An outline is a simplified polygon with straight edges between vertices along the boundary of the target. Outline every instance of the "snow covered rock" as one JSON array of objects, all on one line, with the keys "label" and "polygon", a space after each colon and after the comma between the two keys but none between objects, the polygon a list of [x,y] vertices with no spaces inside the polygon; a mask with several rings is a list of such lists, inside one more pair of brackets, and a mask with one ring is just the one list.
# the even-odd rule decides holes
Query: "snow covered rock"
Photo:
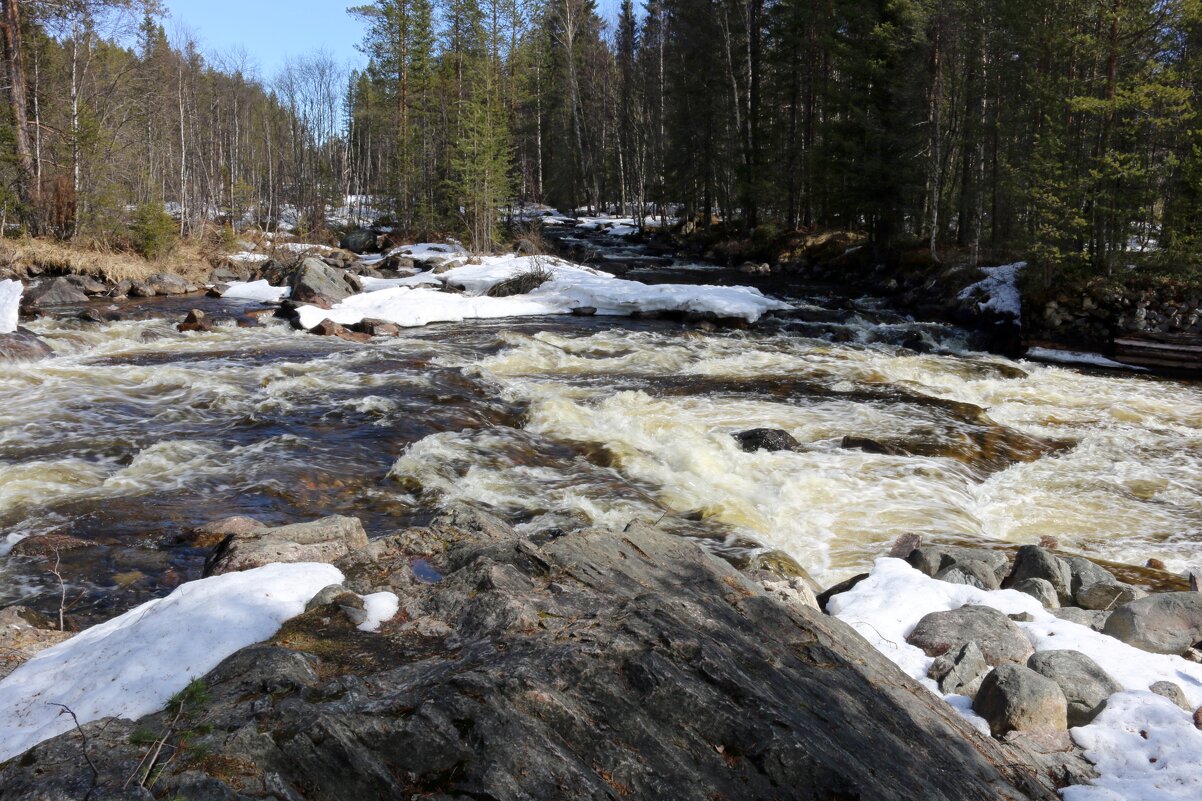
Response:
[{"label": "snow covered rock", "polygon": [[221,295],[222,298],[236,300],[257,301],[266,303],[277,302],[289,296],[291,292],[290,288],[273,286],[266,278],[251,282],[232,282]]},{"label": "snow covered rock", "polygon": [[1122,691],[1123,687],[1099,666],[1093,659],[1079,652],[1068,649],[1043,651],[1035,654],[1028,660],[1028,667],[1059,685],[1067,701],[1067,718],[1069,726],[1085,726],[1095,718],[1111,695]]},{"label": "snow covered rock", "polygon": [[1115,610],[1106,623],[1103,632],[1141,650],[1162,654],[1181,654],[1202,640],[1202,593],[1188,592],[1173,592],[1153,595],[1127,603]]},{"label": "snow covered rock", "polygon": [[919,648],[929,656],[936,657],[971,642],[976,643],[988,664],[997,665],[1008,663],[1024,664],[1034,650],[1026,636],[1005,614],[986,606],[966,605],[957,609],[930,613],[919,621],[907,638],[907,642]]},{"label": "snow covered rock", "polygon": [[1001,736],[1011,731],[1029,731],[1045,729],[1062,730],[1067,728],[1067,704],[1064,694],[1055,682],[1022,665],[1007,664],[998,666],[984,679],[973,703],[973,709],[987,721],[994,736]]},{"label": "snow covered rock", "polygon": [[252,529],[229,535],[210,556],[205,565],[205,575],[218,575],[251,569],[273,563],[316,562],[332,562],[354,551],[366,547],[368,542],[365,530],[357,517],[332,516],[315,521],[272,528]]}]

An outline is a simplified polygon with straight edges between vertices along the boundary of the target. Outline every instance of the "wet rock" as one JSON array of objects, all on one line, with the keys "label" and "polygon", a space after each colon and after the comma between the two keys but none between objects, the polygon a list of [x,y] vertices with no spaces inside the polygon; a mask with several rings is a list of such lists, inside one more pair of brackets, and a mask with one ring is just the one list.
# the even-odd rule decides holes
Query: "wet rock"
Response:
[{"label": "wet rock", "polygon": [[1049,610],[1056,618],[1088,627],[1095,631],[1101,632],[1111,613],[1102,611],[1087,610],[1076,607],[1064,607]]},{"label": "wet rock", "polygon": [[942,693],[975,697],[983,680],[990,668],[975,642],[969,642],[959,648],[951,650],[935,659],[928,675],[936,681]]},{"label": "wet rock", "polygon": [[986,676],[974,700],[973,709],[987,721],[994,736],[999,737],[1011,731],[1029,731],[1045,729],[1062,730],[1067,729],[1067,702],[1060,688],[1054,681],[1022,665],[1006,664],[997,667]]},{"label": "wet rock", "polygon": [[152,275],[147,279],[146,283],[153,291],[154,296],[168,296],[185,294],[194,291],[194,287],[178,275],[167,273],[157,273]]},{"label": "wet rock", "polygon": [[34,286],[27,289],[21,298],[21,307],[26,310],[33,310],[62,305],[88,303],[88,296],[65,277],[58,277],[47,281],[43,281]]},{"label": "wet rock", "polygon": [[1179,655],[1202,640],[1202,594],[1189,592],[1173,592],[1153,595],[1124,604],[1115,610],[1107,620],[1103,632],[1137,648],[1154,653]]},{"label": "wet rock", "polygon": [[1014,583],[1010,588],[1036,598],[1045,608],[1054,609],[1060,607],[1059,598],[1055,589],[1049,581],[1041,578],[1026,578]]},{"label": "wet rock", "polygon": [[34,361],[53,356],[53,350],[43,341],[31,332],[20,327],[15,333],[0,334],[0,362]]},{"label": "wet rock", "polygon": [[[694,543],[641,525],[621,532],[579,531],[538,546],[519,536],[500,539],[438,525],[411,538],[431,549],[444,577],[436,583],[407,585],[397,625],[370,636],[319,607],[289,622],[271,642],[237,652],[206,677],[205,729],[190,732],[188,752],[204,756],[164,762],[155,795],[189,797],[180,788],[203,787],[210,798],[304,798],[345,801],[373,798],[509,799],[873,799],[877,801],[1052,801],[1056,797],[1046,776],[980,734],[938,698],[924,691],[844,624],[806,607],[784,604]],[[165,710],[137,721],[104,721],[84,726],[99,777],[91,775],[77,734],[59,736],[0,768],[0,798],[82,798],[93,785],[118,791],[147,753],[129,740],[133,730],[164,731],[176,712]],[[382,551],[377,573],[409,574],[409,557],[399,545]]]},{"label": "wet rock", "polygon": [[1149,686],[1151,692],[1166,698],[1188,713],[1193,711],[1183,690],[1178,684],[1167,681],[1158,681]]},{"label": "wet rock", "polygon": [[106,322],[105,316],[98,309],[92,308],[81,311],[76,318],[84,322],[102,324]]},{"label": "wet rock", "polygon": [[202,310],[193,309],[177,327],[178,332],[211,332],[213,329],[213,325]]},{"label": "wet rock", "polygon": [[1167,570],[1167,566],[1162,560],[1155,558],[1149,558],[1144,565],[1148,568],[1156,570],[1165,571]]},{"label": "wet rock", "polygon": [[594,307],[588,306],[580,306],[572,309],[571,314],[575,316],[587,317],[596,315],[598,310]]},{"label": "wet rock", "polygon": [[322,562],[331,563],[367,545],[367,537],[360,520],[352,517],[333,516],[316,521],[273,528],[256,529],[228,535],[206,561],[205,575],[216,575],[250,569],[275,562]]},{"label": "wet rock", "polygon": [[72,634],[56,630],[53,622],[36,611],[23,606],[11,606],[0,610],[0,678],[1,680],[38,653],[69,638]]},{"label": "wet rock", "polygon": [[351,330],[373,337],[380,337],[384,336],[393,337],[400,335],[401,329],[399,325],[383,320],[367,318],[352,326]]},{"label": "wet rock", "polygon": [[370,342],[372,337],[369,335],[349,330],[341,325],[334,322],[331,320],[327,319],[308,330],[313,334],[321,336],[334,336],[345,340],[364,344]]},{"label": "wet rock", "polygon": [[342,270],[328,265],[317,257],[310,257],[303,260],[291,283],[291,298],[294,302],[302,304],[315,304],[322,302],[331,305],[350,296],[353,290],[345,279],[346,273]]},{"label": "wet rock", "polygon": [[921,619],[907,638],[907,642],[919,648],[929,656],[936,657],[974,641],[988,663],[994,665],[1010,663],[1023,665],[1034,650],[1023,631],[1000,611],[984,606],[966,605],[954,610],[929,613]]},{"label": "wet rock", "polygon": [[249,535],[269,528],[263,523],[247,516],[231,516],[193,529],[188,536],[188,540],[194,547],[203,548],[212,548],[217,546],[228,537],[232,535]]},{"label": "wet rock", "polygon": [[132,281],[126,294],[130,297],[139,298],[148,298],[156,296],[156,291],[148,282],[138,281]]},{"label": "wet rock", "polygon": [[10,551],[10,555],[19,557],[34,558],[52,558],[56,554],[91,547],[92,543],[70,535],[54,533],[48,533],[24,538],[13,545]]},{"label": "wet rock", "polygon": [[822,611],[826,611],[829,600],[835,596],[849,591],[855,587],[861,582],[869,578],[870,574],[864,573],[857,575],[838,583],[818,594],[817,599],[819,603],[819,607]]},{"label": "wet rock", "polygon": [[86,295],[91,296],[103,295],[108,291],[108,287],[103,283],[89,276],[88,275],[72,275],[64,276],[64,279],[80,291]]},{"label": "wet rock", "polygon": [[760,428],[737,433],[733,435],[743,450],[750,453],[762,450],[771,452],[788,451],[796,451],[801,449],[801,445],[792,435],[785,431],[777,429]]},{"label": "wet rock", "polygon": [[1034,545],[1025,545],[1018,549],[1013,567],[1009,575],[1003,582],[1002,587],[1011,588],[1017,583],[1029,578],[1037,578],[1047,580],[1055,590],[1061,605],[1068,605],[1072,603],[1072,574],[1068,562],[1056,556],[1049,551]]},{"label": "wet rock", "polygon": [[375,232],[369,229],[362,228],[346,232],[340,240],[339,247],[357,254],[378,252],[378,238]]},{"label": "wet rock", "polygon": [[747,262],[739,266],[738,271],[741,273],[751,275],[766,275],[771,273],[771,269],[770,264]]},{"label": "wet rock", "polygon": [[910,451],[903,447],[888,443],[884,443],[868,438],[852,436],[844,436],[841,443],[842,449],[853,449],[872,454],[892,456],[907,456],[911,455]]},{"label": "wet rock", "polygon": [[1107,582],[1097,582],[1084,587],[1076,593],[1077,602],[1080,607],[1090,610],[1109,611],[1146,595],[1143,591],[1126,584],[1112,580]]},{"label": "wet rock", "polygon": [[1087,725],[1101,712],[1107,699],[1113,694],[1122,691],[1123,687],[1087,655],[1073,650],[1050,650],[1034,654],[1028,661],[1027,666],[1041,675],[1055,682],[1060,688],[1067,702],[1067,722],[1070,727]]}]

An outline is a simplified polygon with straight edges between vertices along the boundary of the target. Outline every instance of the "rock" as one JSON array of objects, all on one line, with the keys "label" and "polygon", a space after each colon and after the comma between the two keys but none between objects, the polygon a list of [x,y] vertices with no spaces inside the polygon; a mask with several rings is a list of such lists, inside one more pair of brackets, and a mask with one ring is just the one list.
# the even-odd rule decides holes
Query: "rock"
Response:
[{"label": "rock", "polygon": [[994,665],[1010,663],[1023,665],[1034,650],[1023,631],[1000,611],[984,606],[966,605],[954,610],[929,613],[921,619],[907,638],[907,642],[919,648],[929,656],[938,657],[953,649],[957,649],[970,642],[975,642],[988,663]]},{"label": "rock", "polygon": [[208,283],[215,284],[227,284],[235,282],[242,282],[249,281],[252,275],[252,270],[245,266],[232,264],[225,264],[214,269],[209,276]]},{"label": "rock", "polygon": [[1151,692],[1166,698],[1171,701],[1186,712],[1193,712],[1192,708],[1187,699],[1183,690],[1178,684],[1168,681],[1158,681],[1149,686]]},{"label": "rock", "polygon": [[1100,633],[1111,613],[1107,612],[1083,609],[1076,607],[1064,607],[1048,610],[1057,618],[1088,627]]},{"label": "rock", "polygon": [[326,587],[319,591],[306,605],[306,611],[310,611],[319,607],[332,604],[354,603],[351,598],[356,600],[358,608],[363,609],[363,603],[361,598],[340,584],[333,584]]},{"label": "rock", "polygon": [[1071,580],[1071,588],[1075,598],[1079,591],[1095,583],[1103,583],[1116,581],[1115,577],[1108,571],[1095,563],[1082,557],[1071,557],[1066,560],[1070,568]]},{"label": "rock", "polygon": [[1064,694],[1055,682],[1022,665],[1006,664],[997,667],[986,676],[974,700],[973,709],[987,721],[994,736],[999,737],[1011,731],[1062,730],[1067,728],[1067,704]]},{"label": "rock", "polygon": [[1202,591],[1202,569],[1193,568],[1186,572],[1189,585],[1190,591],[1194,592],[1198,592]]},{"label": "rock", "polygon": [[983,680],[990,668],[975,642],[969,642],[960,647],[947,652],[935,659],[928,675],[936,681],[942,693],[975,697]]},{"label": "rock", "polygon": [[1028,661],[1027,666],[1041,675],[1055,682],[1060,688],[1067,702],[1067,723],[1072,727],[1087,725],[1101,712],[1107,699],[1113,694],[1122,691],[1123,687],[1087,655],[1073,650],[1052,650],[1035,653]]},{"label": "rock", "polygon": [[1189,592],[1174,592],[1151,595],[1122,605],[1111,614],[1102,632],[1137,648],[1154,653],[1179,655],[1202,640],[1202,594]]},{"label": "rock", "polygon": [[999,583],[992,566],[982,561],[968,559],[954,562],[937,573],[934,578],[949,583],[972,586],[985,590],[999,590]]},{"label": "rock", "polygon": [[817,598],[821,611],[826,611],[829,600],[837,595],[847,592],[869,577],[869,573],[863,573],[852,577],[834,585],[823,592],[818,594]]},{"label": "rock", "polygon": [[1016,583],[1029,578],[1039,578],[1048,581],[1054,589],[1061,605],[1068,605],[1072,603],[1072,576],[1069,564],[1045,549],[1032,545],[1026,545],[1019,548],[1011,572],[1001,585],[1006,588],[1012,588]]},{"label": "rock", "polygon": [[1111,611],[1128,602],[1144,597],[1146,593],[1131,586],[1112,580],[1107,582],[1098,582],[1085,586],[1076,593],[1077,604],[1086,610]]},{"label": "rock", "polygon": [[148,278],[146,283],[153,291],[154,296],[168,296],[186,294],[194,290],[182,277],[169,273],[156,273]]},{"label": "rock", "polygon": [[1056,590],[1050,582],[1041,578],[1027,578],[1014,583],[1010,589],[1018,591],[1036,598],[1046,608],[1053,609],[1061,607]]},{"label": "rock", "polygon": [[1149,558],[1146,562],[1145,566],[1150,569],[1159,570],[1163,571],[1167,570],[1167,565],[1162,560],[1155,558]]},{"label": "rock", "polygon": [[801,445],[792,435],[785,431],[777,429],[760,428],[737,433],[733,435],[743,450],[750,453],[762,450],[771,452],[788,451],[796,451],[801,449]]},{"label": "rock", "polygon": [[[383,634],[367,634],[320,606],[288,622],[272,640],[237,652],[204,677],[208,698],[188,733],[187,758],[164,759],[154,787],[154,798],[402,799],[747,799],[921,801],[1055,801],[1052,783],[910,679],[845,624],[811,609],[784,603],[691,541],[640,525],[621,531],[580,530],[539,545],[517,534],[500,538],[439,524],[399,538],[430,550],[443,578],[435,583],[410,582],[412,556],[400,545],[381,550],[368,575],[394,576],[404,612]],[[112,799],[148,752],[134,731],[164,732],[178,711],[173,708],[132,721],[113,719],[84,725],[96,777],[82,756],[85,745],[76,731],[61,735],[0,766],[0,796],[9,801],[82,798],[95,786],[94,800]],[[151,799],[135,782],[125,798]]]},{"label": "rock", "polygon": [[53,355],[53,350],[43,341],[31,332],[19,327],[16,332],[5,334],[0,334],[0,363],[7,362],[30,361],[39,360]]},{"label": "rock", "polygon": [[387,336],[391,337],[400,336],[401,328],[399,325],[383,320],[368,318],[363,320],[351,327],[352,330],[373,337],[378,337]]},{"label": "rock", "polygon": [[98,309],[92,308],[82,310],[76,317],[83,322],[102,324],[106,322],[105,316]]},{"label": "rock", "polygon": [[303,260],[291,284],[291,300],[303,304],[312,304],[321,301],[331,305],[350,296],[353,291],[345,279],[346,272],[328,265],[316,257],[310,257]]},{"label": "rock", "polygon": [[531,269],[500,282],[490,288],[486,293],[488,297],[502,298],[528,294],[554,278],[551,272],[540,267],[540,268]]},{"label": "rock", "polygon": [[127,293],[129,297],[140,298],[150,298],[156,295],[155,289],[147,282],[137,281],[132,281]]},{"label": "rock", "polygon": [[108,291],[108,287],[103,283],[89,276],[72,274],[63,277],[64,279],[85,295],[92,296],[103,295]]},{"label": "rock", "polygon": [[580,306],[572,309],[570,313],[574,316],[579,316],[583,317],[594,316],[598,313],[596,307],[586,306]]},{"label": "rock", "polygon": [[217,546],[228,537],[232,535],[249,535],[269,528],[263,523],[250,517],[240,516],[234,516],[203,525],[192,530],[187,538],[194,547],[203,548],[212,548]]},{"label": "rock", "polygon": [[250,569],[274,562],[331,562],[367,546],[367,537],[360,520],[352,517],[334,516],[315,521],[273,528],[256,529],[228,535],[206,561],[205,575],[216,575]]},{"label": "rock", "polygon": [[32,287],[27,289],[21,299],[21,308],[28,310],[41,309],[54,306],[84,303],[88,303],[88,296],[64,276],[47,281],[43,281]]},{"label": "rock", "polygon": [[339,248],[358,254],[378,252],[378,238],[375,232],[361,228],[346,232],[340,240]]},{"label": "rock", "polygon": [[204,312],[193,308],[176,329],[181,332],[211,332],[213,328],[212,324],[209,320]]},{"label": "rock", "polygon": [[[968,548],[956,546],[928,545],[915,548],[905,559],[909,564],[930,577],[936,577],[940,572],[956,565],[971,562],[982,562],[988,565],[994,574],[993,589],[997,588],[1001,579],[1005,576],[1009,568],[1009,561],[1004,553],[987,549]],[[978,568],[965,569],[965,573],[975,574]]]},{"label": "rock", "polygon": [[747,262],[739,266],[738,271],[744,274],[753,275],[762,275],[771,273],[771,269],[769,265],[765,263],[759,263]]},{"label": "rock", "polygon": [[18,667],[40,652],[69,638],[71,633],[55,630],[55,624],[36,611],[23,606],[11,606],[0,610],[0,680],[6,677]]},{"label": "rock", "polygon": [[905,559],[914,551],[922,546],[922,541],[921,536],[913,533],[907,533],[898,536],[892,545],[888,554],[889,558]]},{"label": "rock", "polygon": [[49,533],[24,538],[13,545],[10,551],[10,555],[15,557],[36,558],[53,558],[56,554],[91,547],[92,543],[70,535],[54,533]]},{"label": "rock", "polygon": [[345,340],[364,344],[370,342],[372,338],[370,335],[349,330],[341,325],[334,322],[332,320],[326,319],[309,330],[311,333],[322,336],[334,336]]},{"label": "rock", "polygon": [[841,448],[860,450],[872,454],[892,456],[907,456],[911,455],[909,451],[903,447],[863,437],[849,436],[844,436],[841,442]]}]

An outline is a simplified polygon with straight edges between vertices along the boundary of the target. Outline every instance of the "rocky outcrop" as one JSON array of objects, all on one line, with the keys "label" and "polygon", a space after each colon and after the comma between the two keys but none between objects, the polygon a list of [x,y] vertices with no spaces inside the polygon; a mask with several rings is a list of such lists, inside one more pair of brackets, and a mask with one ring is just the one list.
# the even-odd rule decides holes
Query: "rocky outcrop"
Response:
[{"label": "rocky outcrop", "polygon": [[[623,532],[581,531],[537,544],[490,518],[462,510],[430,526],[374,542],[340,560],[348,591],[391,589],[401,597],[401,612],[375,635],[357,631],[337,608],[340,590],[283,628],[273,641],[237,652],[204,679],[205,696],[193,710],[182,704],[135,722],[105,721],[84,725],[87,745],[74,732],[46,742],[0,768],[0,796],[11,801],[84,797],[115,799],[267,797],[335,801],[375,798],[494,799],[844,799],[986,801],[1056,798],[1046,779],[1018,763],[1011,750],[980,735],[948,706],[905,676],[844,624],[804,605],[789,604],[688,540],[637,524]],[[153,794],[129,779],[162,739]]]},{"label": "rocky outcrop", "polygon": [[319,562],[333,562],[367,546],[366,532],[358,518],[335,516],[315,521],[273,528],[246,527],[229,534],[206,561],[205,575],[214,575],[250,569],[272,563]]}]

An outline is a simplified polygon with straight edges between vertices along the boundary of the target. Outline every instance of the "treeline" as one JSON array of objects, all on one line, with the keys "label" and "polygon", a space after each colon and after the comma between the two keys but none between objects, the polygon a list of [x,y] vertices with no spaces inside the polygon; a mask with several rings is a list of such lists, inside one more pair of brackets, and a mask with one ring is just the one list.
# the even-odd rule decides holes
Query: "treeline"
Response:
[{"label": "treeline", "polygon": [[162,225],[147,209],[168,209],[181,234],[198,231],[208,223],[269,225],[283,217],[300,226],[324,226],[326,205],[339,199],[349,180],[344,132],[345,69],[325,55],[295,59],[268,86],[250,72],[245,54],[205,58],[189,35],[169,43],[158,4],[142,0],[0,0],[0,21],[9,115],[0,133],[0,168],[6,176],[0,189],[0,214],[5,222],[20,221],[29,232],[69,238],[81,236],[111,241],[126,238],[131,223]]},{"label": "treeline", "polygon": [[1202,4],[1197,0],[649,0],[641,9],[625,0],[612,30],[602,21],[592,0],[379,0],[358,11],[373,23],[365,48],[372,63],[350,86],[351,150],[357,186],[389,195],[404,226],[434,229],[457,217],[486,240],[493,209],[502,198],[545,202],[561,208],[621,206],[628,214],[658,213],[672,205],[703,226],[719,221],[767,236],[777,229],[847,228],[867,232],[879,250],[926,247],[935,259],[950,251],[975,257],[983,250],[1022,252],[1050,264],[1106,269],[1140,260],[1196,265],[1202,246]]}]

